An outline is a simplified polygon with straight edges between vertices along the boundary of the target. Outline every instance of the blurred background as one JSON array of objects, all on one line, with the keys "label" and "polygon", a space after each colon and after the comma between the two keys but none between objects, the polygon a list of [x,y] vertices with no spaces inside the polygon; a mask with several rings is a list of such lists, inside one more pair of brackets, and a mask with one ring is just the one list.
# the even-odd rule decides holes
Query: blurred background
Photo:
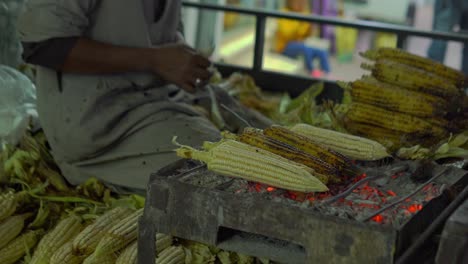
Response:
[{"label": "blurred background", "polygon": [[[226,13],[211,11],[203,11],[193,8],[184,8],[183,14],[187,41],[198,48],[204,48],[215,42],[217,48],[213,58],[216,62],[223,62],[240,66],[251,67],[253,63],[255,34],[255,17],[233,13]],[[375,21],[408,26],[424,30],[432,30],[435,0],[393,0],[389,1],[377,0],[307,0],[307,12],[311,14],[355,20]],[[360,76],[364,73],[359,67],[362,61],[358,53],[370,48],[387,46],[396,47],[397,40],[396,35],[386,33],[331,26],[312,25],[311,35],[304,41],[310,46],[327,51],[331,72],[322,78],[332,80],[351,80]],[[263,69],[304,76],[311,74],[304,66],[303,58],[293,58],[285,56],[274,49],[278,19],[268,19],[266,27]],[[239,7],[283,11],[287,1],[281,0],[190,0],[194,2],[236,6]],[[461,69],[461,62],[462,44],[450,41],[444,63],[457,69]],[[416,54],[426,56],[431,40],[426,38],[410,37],[406,44],[406,50]]]}]

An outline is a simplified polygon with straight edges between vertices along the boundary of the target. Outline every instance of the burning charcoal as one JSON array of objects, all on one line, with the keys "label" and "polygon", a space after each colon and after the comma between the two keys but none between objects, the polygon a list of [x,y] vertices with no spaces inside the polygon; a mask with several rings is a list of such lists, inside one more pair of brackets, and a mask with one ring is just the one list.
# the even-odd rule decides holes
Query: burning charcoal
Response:
[{"label": "burning charcoal", "polygon": [[417,168],[416,169],[410,176],[410,177],[413,181],[418,183],[422,183],[426,181],[433,176],[432,175],[432,174],[436,166],[431,160],[424,160],[419,163]]}]

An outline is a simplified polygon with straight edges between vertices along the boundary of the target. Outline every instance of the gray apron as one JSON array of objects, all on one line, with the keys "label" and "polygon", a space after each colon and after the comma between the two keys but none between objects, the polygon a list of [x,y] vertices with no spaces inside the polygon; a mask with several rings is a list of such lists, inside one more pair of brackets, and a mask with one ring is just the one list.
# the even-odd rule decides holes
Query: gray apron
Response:
[{"label": "gray apron", "polygon": [[[166,84],[151,74],[133,73],[114,75],[97,75],[61,74],[39,66],[37,79],[38,97],[38,110],[42,126],[49,140],[54,156],[66,179],[72,184],[79,184],[91,177],[97,177],[109,185],[142,190],[146,189],[149,176],[160,168],[178,159],[173,151],[175,147],[171,142],[172,136],[177,136],[180,143],[198,146],[205,140],[219,140],[219,131],[204,117],[191,106],[191,96],[172,85]],[[18,22],[22,40],[36,42],[56,37],[85,36],[91,39],[121,46],[140,47],[151,47],[177,41],[177,29],[180,18],[181,0],[168,0],[161,18],[156,22],[146,17],[142,0],[29,0],[25,11]]]}]

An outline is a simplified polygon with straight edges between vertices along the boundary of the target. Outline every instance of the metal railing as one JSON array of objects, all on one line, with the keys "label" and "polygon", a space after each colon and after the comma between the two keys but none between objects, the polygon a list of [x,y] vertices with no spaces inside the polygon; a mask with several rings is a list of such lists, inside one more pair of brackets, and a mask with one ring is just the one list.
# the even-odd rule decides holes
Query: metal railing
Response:
[{"label": "metal railing", "polygon": [[445,32],[428,31],[415,29],[411,27],[379,22],[365,21],[360,20],[356,21],[349,21],[344,19],[334,18],[316,15],[304,15],[292,13],[288,13],[258,9],[248,9],[239,7],[210,4],[198,3],[183,1],[183,6],[185,7],[226,12],[233,12],[241,14],[255,16],[256,18],[256,26],[254,52],[253,72],[261,72],[262,70],[265,36],[266,18],[281,18],[292,19],[314,23],[346,27],[397,34],[397,47],[402,48],[405,44],[408,37],[411,36],[425,37],[433,39],[449,40],[468,43],[468,35],[464,35],[455,33]]}]

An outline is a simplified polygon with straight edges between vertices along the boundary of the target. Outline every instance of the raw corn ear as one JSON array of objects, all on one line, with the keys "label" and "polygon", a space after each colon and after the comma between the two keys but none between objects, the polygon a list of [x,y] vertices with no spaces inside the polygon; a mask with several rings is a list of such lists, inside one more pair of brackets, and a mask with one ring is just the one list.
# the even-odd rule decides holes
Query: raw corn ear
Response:
[{"label": "raw corn ear", "polygon": [[237,177],[251,181],[260,182],[272,186],[289,190],[304,192],[316,192],[329,190],[326,186],[311,173],[311,169],[306,169],[305,166],[290,161],[272,153],[265,154],[266,152],[262,150],[234,140],[226,140],[208,151],[200,151],[187,146],[181,146],[176,150],[179,157],[197,160],[207,163],[208,169],[225,176]]}]

